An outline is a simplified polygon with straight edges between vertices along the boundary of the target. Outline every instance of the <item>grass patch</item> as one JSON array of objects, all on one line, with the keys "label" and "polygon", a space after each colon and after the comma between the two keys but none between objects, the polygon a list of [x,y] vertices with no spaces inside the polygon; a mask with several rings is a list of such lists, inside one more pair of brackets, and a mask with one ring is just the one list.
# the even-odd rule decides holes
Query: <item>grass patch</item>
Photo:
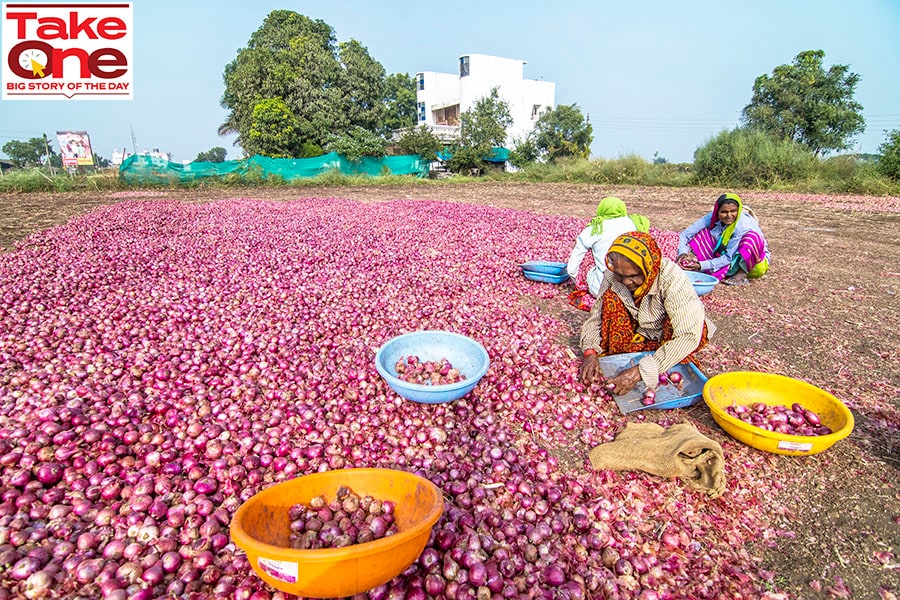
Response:
[{"label": "grass patch", "polygon": [[438,180],[402,175],[345,175],[335,170],[310,178],[300,178],[289,181],[277,175],[267,175],[260,171],[185,181],[161,177],[155,181],[130,182],[120,177],[114,168],[94,173],[70,175],[64,172],[50,173],[45,169],[20,169],[8,171],[0,177],[0,194],[64,192],[98,192],[145,189],[209,189],[239,187],[259,187],[278,188],[404,186],[409,184],[442,186],[484,181],[539,183],[581,183],[597,185],[632,185],[662,187],[714,186],[723,188],[776,190],[787,192],[833,194],[845,193],[878,196],[900,196],[900,182],[880,174],[876,163],[845,156],[816,160],[799,173],[789,173],[772,167],[771,163],[762,160],[759,173],[748,172],[747,163],[735,172],[724,170],[710,177],[709,170],[701,177],[692,163],[651,163],[633,154],[614,159],[567,159],[552,163],[532,164],[514,173],[495,168],[485,169],[480,176],[456,175]]}]

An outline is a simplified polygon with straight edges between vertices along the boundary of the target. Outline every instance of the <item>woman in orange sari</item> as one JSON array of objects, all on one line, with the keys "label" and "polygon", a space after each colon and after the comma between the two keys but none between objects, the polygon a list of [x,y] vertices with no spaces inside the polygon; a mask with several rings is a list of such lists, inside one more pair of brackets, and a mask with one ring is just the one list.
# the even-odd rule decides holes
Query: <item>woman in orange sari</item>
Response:
[{"label": "woman in orange sari", "polygon": [[705,310],[690,281],[682,270],[672,261],[663,257],[653,237],[646,233],[632,232],[618,236],[606,256],[606,267],[598,298],[581,330],[581,346],[584,358],[579,373],[580,380],[586,386],[602,375],[598,356],[613,354],[653,351],[641,359],[636,366],[625,369],[609,380],[613,392],[620,395],[629,392],[640,380],[650,389],[657,388],[659,375],[678,363],[694,361],[694,353],[705,345],[716,329],[705,317]]}]

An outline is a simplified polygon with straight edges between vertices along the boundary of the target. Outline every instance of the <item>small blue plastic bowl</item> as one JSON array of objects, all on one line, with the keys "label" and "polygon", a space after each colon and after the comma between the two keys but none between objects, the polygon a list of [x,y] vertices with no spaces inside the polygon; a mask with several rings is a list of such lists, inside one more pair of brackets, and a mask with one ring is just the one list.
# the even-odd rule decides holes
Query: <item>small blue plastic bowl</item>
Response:
[{"label": "small blue plastic bowl", "polygon": [[710,293],[719,282],[719,281],[716,277],[697,271],[685,271],[685,272],[699,297]]},{"label": "small blue plastic bowl", "polygon": [[[375,361],[377,371],[397,394],[406,399],[417,402],[432,404],[449,402],[461,398],[470,392],[487,372],[490,363],[488,355],[483,346],[471,338],[451,332],[436,330],[423,330],[400,335],[389,340],[376,352]],[[398,361],[409,356],[416,356],[422,361],[438,361],[445,358],[467,378],[455,383],[443,385],[426,385],[407,382],[398,378],[395,366]]]}]

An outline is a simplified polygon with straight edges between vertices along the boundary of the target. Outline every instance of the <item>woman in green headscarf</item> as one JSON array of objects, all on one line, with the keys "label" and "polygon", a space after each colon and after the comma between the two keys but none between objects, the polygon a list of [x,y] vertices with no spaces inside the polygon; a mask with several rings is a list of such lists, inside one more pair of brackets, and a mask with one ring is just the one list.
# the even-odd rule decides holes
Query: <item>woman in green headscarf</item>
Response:
[{"label": "woman in green headscarf", "polygon": [[761,277],[768,271],[770,255],[768,245],[757,221],[744,206],[739,196],[733,193],[725,193],[718,197],[712,211],[699,219],[680,234],[677,262],[683,269],[703,272],[714,276],[726,284],[737,284]]},{"label": "woman in green headscarf", "polygon": [[[584,298],[588,293],[596,299],[606,268],[605,257],[612,243],[619,235],[633,231],[649,233],[649,221],[645,216],[634,214],[628,215],[625,203],[617,197],[605,197],[600,202],[595,216],[577,238],[567,264],[567,271],[572,280],[576,282],[576,289],[569,297],[569,302],[578,307],[584,304]],[[594,265],[587,272],[586,285],[579,285],[578,276],[580,264],[589,250],[592,254]],[[590,306],[585,305],[584,309],[589,310]]]}]

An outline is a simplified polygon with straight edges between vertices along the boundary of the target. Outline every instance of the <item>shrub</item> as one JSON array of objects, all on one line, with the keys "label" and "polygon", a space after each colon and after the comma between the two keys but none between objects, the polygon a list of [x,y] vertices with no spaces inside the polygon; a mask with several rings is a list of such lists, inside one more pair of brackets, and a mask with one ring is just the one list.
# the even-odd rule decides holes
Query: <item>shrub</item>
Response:
[{"label": "shrub", "polygon": [[877,167],[879,172],[886,177],[896,180],[900,180],[900,129],[896,129],[887,133],[887,138],[883,144],[879,147],[880,156],[877,163]]},{"label": "shrub", "polygon": [[797,181],[809,176],[815,166],[815,158],[811,152],[797,142],[781,139],[761,131],[738,128],[731,131],[723,131],[694,152],[694,171],[699,182],[703,184],[711,184],[766,187],[786,181]]},{"label": "shrub", "polygon": [[437,158],[436,153],[442,149],[443,145],[437,137],[435,136],[430,127],[424,126],[414,128],[403,135],[398,142],[398,146],[404,154],[415,154],[420,156],[425,160],[434,162]]}]

